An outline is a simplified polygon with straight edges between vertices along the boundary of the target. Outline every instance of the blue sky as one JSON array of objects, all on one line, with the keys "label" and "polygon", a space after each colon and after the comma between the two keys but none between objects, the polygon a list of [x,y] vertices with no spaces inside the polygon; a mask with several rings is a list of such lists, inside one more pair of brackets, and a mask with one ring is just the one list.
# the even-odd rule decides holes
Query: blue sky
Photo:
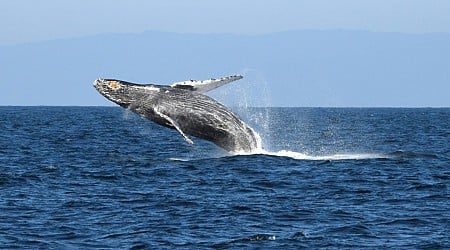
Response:
[{"label": "blue sky", "polygon": [[[86,71],[77,73],[80,80],[77,95],[92,99],[74,97],[75,102],[60,102],[68,97],[58,92],[46,91],[47,96],[35,101],[23,94],[24,85],[42,84],[49,89],[57,85],[67,89],[65,85],[52,81],[52,69],[45,66],[52,65],[52,58],[33,58],[17,49],[19,57],[10,53],[12,46],[62,39],[80,38],[112,33],[127,34],[142,34],[146,31],[178,32],[177,33],[258,35],[284,31],[301,30],[340,31],[367,31],[379,33],[386,32],[408,34],[410,47],[404,48],[401,39],[392,47],[388,39],[376,44],[378,50],[394,52],[387,55],[372,53],[372,61],[381,58],[387,62],[362,61],[361,66],[368,66],[356,78],[354,69],[344,67],[354,59],[364,60],[366,46],[373,50],[375,43],[358,44],[351,38],[349,48],[346,43],[333,47],[332,43],[322,43],[328,47],[309,52],[310,58],[332,58],[333,54],[340,55],[339,71],[329,62],[320,61],[310,67],[313,74],[303,65],[286,65],[286,69],[277,71],[275,67],[252,68],[272,92],[275,105],[329,106],[450,106],[450,100],[445,93],[450,93],[450,76],[444,68],[450,63],[450,44],[446,46],[450,29],[450,1],[446,0],[294,0],[170,0],[130,0],[124,1],[102,0],[0,0],[0,49],[9,53],[0,64],[4,69],[3,76],[9,83],[0,82],[0,87],[7,85],[6,91],[0,92],[0,105],[105,105],[106,101],[94,91],[90,83],[102,73],[91,67],[91,75]],[[180,71],[169,76],[145,72],[138,76],[130,71],[133,77],[152,82],[162,78],[172,77],[174,82],[180,80]],[[200,68],[191,64],[192,71],[185,74],[196,79],[195,72],[205,78],[222,76],[208,73],[221,70]],[[70,58],[64,58],[70,69],[67,73],[58,71],[58,77],[71,77],[74,70],[81,70],[80,65],[69,65]],[[33,79],[40,82],[25,81],[21,72],[28,72],[30,78],[34,75],[42,77]],[[299,95],[284,101],[286,89]],[[228,74],[239,73],[252,65],[244,65],[236,71],[223,73]],[[116,74],[117,68],[111,67],[106,76]],[[284,74],[286,81],[277,81],[276,75]],[[346,49],[342,56],[339,51],[332,51],[333,48]],[[375,84],[364,80],[383,79]],[[229,61],[230,68],[239,65],[234,61]],[[437,32],[446,36],[427,36]],[[349,50],[354,58],[345,58]],[[25,61],[11,63],[11,58]],[[362,75],[366,73],[379,74],[374,76]],[[411,61],[401,66],[411,56]],[[42,71],[32,71],[41,66]],[[163,67],[171,67],[173,63],[169,65],[159,65]],[[53,52],[53,61],[58,52]],[[419,47],[426,40],[426,46]],[[429,54],[429,48],[435,49]],[[297,52],[304,48],[296,48]]]},{"label": "blue sky", "polygon": [[148,30],[192,33],[226,33],[257,34],[299,29],[345,29],[390,32],[423,33],[432,32],[450,32],[450,0],[391,0],[387,1],[373,0],[283,0],[196,0],[192,1],[180,0],[132,0],[122,1],[100,0],[38,0],[0,0],[0,8],[3,12],[0,16],[0,45],[6,45],[62,38],[78,37],[108,32],[121,33],[138,33]]}]

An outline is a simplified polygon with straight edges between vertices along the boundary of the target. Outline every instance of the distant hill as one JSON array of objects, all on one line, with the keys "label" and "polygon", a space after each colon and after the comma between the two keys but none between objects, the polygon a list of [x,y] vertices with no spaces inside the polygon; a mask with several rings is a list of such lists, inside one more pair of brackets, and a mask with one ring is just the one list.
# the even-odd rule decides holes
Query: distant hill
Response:
[{"label": "distant hill", "polygon": [[357,31],[307,31],[303,30],[262,35],[202,34],[183,34],[156,32],[147,32],[140,34],[107,34],[73,39],[57,40],[21,45],[0,47],[1,88],[0,95],[0,105],[111,105],[103,97],[96,93],[91,83],[98,77],[116,78],[138,82],[169,83],[173,81],[219,77],[231,74],[243,73],[248,79],[229,87],[230,91],[238,86],[248,84],[246,96],[267,89],[270,101],[248,103],[252,105],[297,106],[450,106],[450,33],[420,34],[380,33]]}]

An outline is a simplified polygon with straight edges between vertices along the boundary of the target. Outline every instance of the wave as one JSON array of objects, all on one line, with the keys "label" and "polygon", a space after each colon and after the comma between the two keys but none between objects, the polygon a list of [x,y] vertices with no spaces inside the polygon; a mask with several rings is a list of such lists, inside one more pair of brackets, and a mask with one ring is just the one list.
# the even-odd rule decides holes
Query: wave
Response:
[{"label": "wave", "polygon": [[[246,244],[243,246],[249,246],[251,245],[246,245],[254,242],[269,241],[273,241],[277,239],[276,235],[263,233],[261,234],[257,234],[245,237],[230,240],[214,244],[214,248],[229,248],[234,245],[237,244]],[[242,245],[238,245],[241,246],[242,249]]]}]

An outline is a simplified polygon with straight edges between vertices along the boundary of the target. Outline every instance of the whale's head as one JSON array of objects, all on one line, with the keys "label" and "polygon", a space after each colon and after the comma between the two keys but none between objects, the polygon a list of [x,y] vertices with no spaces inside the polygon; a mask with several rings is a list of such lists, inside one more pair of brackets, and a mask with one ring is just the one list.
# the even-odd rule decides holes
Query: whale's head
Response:
[{"label": "whale's head", "polygon": [[149,84],[137,84],[119,80],[113,79],[100,79],[95,80],[93,84],[97,91],[108,99],[112,101],[125,108],[127,108],[134,104],[139,104],[144,99],[148,101],[152,98],[158,93],[160,92],[160,88],[155,85]]},{"label": "whale's head", "polygon": [[132,102],[134,98],[132,89],[127,82],[122,81],[113,79],[96,79],[93,84],[97,91],[108,99],[114,102],[123,107],[127,108]]}]

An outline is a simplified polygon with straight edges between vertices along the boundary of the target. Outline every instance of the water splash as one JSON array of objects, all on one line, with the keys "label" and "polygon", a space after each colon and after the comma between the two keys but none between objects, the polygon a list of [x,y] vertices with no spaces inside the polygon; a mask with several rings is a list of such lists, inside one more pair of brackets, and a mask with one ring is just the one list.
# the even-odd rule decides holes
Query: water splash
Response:
[{"label": "water splash", "polygon": [[[270,115],[269,108],[271,105],[271,99],[267,81],[260,70],[246,68],[241,71],[240,74],[244,75],[244,78],[238,82],[223,86],[209,93],[213,98],[224,104],[232,110],[244,121],[251,127],[254,132],[258,131],[257,136],[259,141],[259,145],[265,146],[270,145],[271,140],[270,125]],[[262,145],[263,141],[266,145]]]},{"label": "water splash", "polygon": [[240,84],[233,84],[221,88],[216,93],[216,98],[230,107],[252,128],[258,140],[258,148],[250,152],[234,152],[233,155],[256,155],[260,154],[265,155],[283,157],[287,157],[299,160],[351,160],[374,159],[392,158],[393,155],[377,153],[344,153],[320,155],[315,155],[307,153],[288,150],[272,150],[272,133],[270,123],[271,119],[269,109],[271,105],[271,99],[267,81],[261,71],[247,68],[242,70],[241,74],[245,76]]},{"label": "water splash", "polygon": [[262,138],[258,132],[254,131],[257,138],[259,140],[257,148],[251,152],[233,152],[232,155],[264,155],[282,157],[286,157],[298,160],[326,161],[329,160],[354,160],[377,159],[390,159],[396,156],[392,154],[374,153],[343,153],[323,155],[313,155],[305,153],[288,150],[270,151],[264,148]]}]

